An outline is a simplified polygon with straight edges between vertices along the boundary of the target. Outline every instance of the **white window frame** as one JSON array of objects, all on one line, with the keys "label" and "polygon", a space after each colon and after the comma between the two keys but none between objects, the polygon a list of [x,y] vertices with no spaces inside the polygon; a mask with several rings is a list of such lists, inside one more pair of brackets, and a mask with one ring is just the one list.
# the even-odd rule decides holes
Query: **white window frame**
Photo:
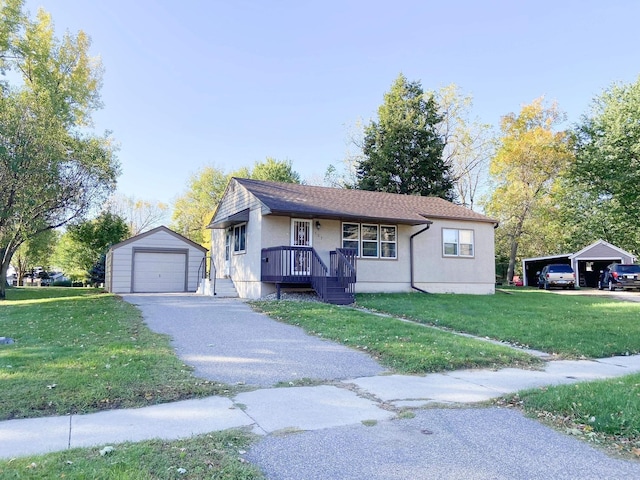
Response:
[{"label": "white window frame", "polygon": [[[352,249],[352,247],[345,246],[345,242],[356,242],[356,256],[360,257],[360,239],[361,235],[360,230],[360,224],[353,222],[342,222],[341,227],[341,242],[342,248],[348,248]],[[345,235],[344,226],[349,225],[356,226],[357,230],[357,236],[355,239],[351,238],[345,238],[344,233]]]},{"label": "white window frame", "polygon": [[[247,233],[247,222],[239,224],[233,226],[233,254],[242,254],[246,253]],[[244,241],[240,241],[243,234],[244,231]],[[240,247],[244,243],[244,247],[242,250]]]},{"label": "white window frame", "polygon": [[[398,256],[398,227],[395,225],[368,223],[342,222],[341,227],[341,240],[342,248],[352,248],[354,247],[345,246],[345,242],[352,242],[357,244],[357,249],[356,257],[364,259],[397,260]],[[365,239],[363,231],[364,227],[376,227],[376,255],[364,255],[364,244],[368,242],[374,242],[374,240]],[[357,226],[357,238],[346,238],[344,228],[345,225]],[[382,239],[382,228],[393,228],[395,239],[391,241]],[[394,256],[382,256],[382,250],[383,244],[391,244],[395,245],[394,252]]]},{"label": "white window frame", "polygon": [[[379,249],[379,254],[381,259],[397,259],[398,252],[397,247],[398,249],[398,230],[397,226],[393,225],[380,225],[379,232],[380,244]],[[383,256],[383,247],[382,249],[383,244],[391,244],[395,245],[394,252],[394,256]],[[391,240],[384,240],[382,234],[382,228],[392,228],[394,232],[394,240],[390,241]]]},{"label": "white window frame", "polygon": [[[444,257],[457,258],[475,258],[475,234],[474,230],[470,229],[442,228],[442,253]],[[471,243],[466,242],[464,243],[461,242],[461,232],[469,233],[470,237]],[[446,237],[448,232],[452,232],[455,233],[455,242],[444,242],[450,239]],[[471,246],[471,254],[462,254],[462,246]],[[455,249],[455,253],[447,253],[447,245],[454,245]]]},{"label": "white window frame", "polygon": [[[361,258],[379,258],[380,242],[380,230],[378,224],[366,224],[364,223],[360,225],[360,235],[361,237],[360,246]],[[365,255],[365,244],[375,244],[375,255]],[[365,239],[365,230],[371,228],[371,227],[375,228],[375,239]]]}]

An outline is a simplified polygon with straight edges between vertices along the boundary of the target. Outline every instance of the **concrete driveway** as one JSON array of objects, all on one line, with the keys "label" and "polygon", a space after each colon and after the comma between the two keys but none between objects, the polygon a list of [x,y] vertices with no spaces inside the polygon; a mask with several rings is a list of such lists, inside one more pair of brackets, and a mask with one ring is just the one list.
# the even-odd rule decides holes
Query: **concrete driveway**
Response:
[{"label": "concrete driveway", "polygon": [[123,296],[124,300],[141,308],[146,323],[153,331],[169,335],[179,357],[186,363],[195,368],[195,375],[202,378],[232,384],[241,384],[269,387],[281,382],[292,382],[302,379],[310,379],[318,381],[332,381],[380,374],[386,371],[368,355],[332,342],[306,334],[301,328],[274,321],[265,315],[254,312],[246,303],[237,299],[220,298],[191,294],[133,294]]}]

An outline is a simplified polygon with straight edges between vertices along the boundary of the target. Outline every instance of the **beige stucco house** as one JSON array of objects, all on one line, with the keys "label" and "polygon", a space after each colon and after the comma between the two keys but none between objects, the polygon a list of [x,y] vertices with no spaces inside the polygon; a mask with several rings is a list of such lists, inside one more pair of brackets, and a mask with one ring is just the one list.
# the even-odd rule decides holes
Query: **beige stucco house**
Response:
[{"label": "beige stucco house", "polygon": [[496,221],[478,213],[438,198],[384,193],[234,178],[230,182],[209,225],[212,237],[212,260],[216,277],[231,278],[240,297],[256,299],[284,288],[313,288],[327,301],[334,303],[351,303],[354,292],[406,292],[411,291],[492,294],[495,288],[494,232]]}]

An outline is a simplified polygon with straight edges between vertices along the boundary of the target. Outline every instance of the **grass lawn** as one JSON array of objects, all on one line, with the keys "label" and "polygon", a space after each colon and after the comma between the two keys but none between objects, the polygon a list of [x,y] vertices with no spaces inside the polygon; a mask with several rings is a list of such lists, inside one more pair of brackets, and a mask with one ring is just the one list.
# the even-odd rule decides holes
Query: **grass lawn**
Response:
[{"label": "grass lawn", "polygon": [[69,450],[45,455],[18,458],[7,461],[0,460],[0,478],[59,479],[83,480],[88,479],[115,480],[160,480],[213,478],[223,480],[247,480],[264,478],[256,468],[241,460],[242,453],[249,445],[253,437],[240,431],[224,431],[171,442],[159,440],[146,441],[135,443],[114,444],[112,452],[103,455],[99,454],[102,447]]},{"label": "grass lawn", "polygon": [[494,367],[535,365],[539,363],[538,359],[507,347],[464,337],[391,318],[321,303],[287,301],[251,302],[255,308],[287,323],[300,326],[310,333],[368,352],[382,364],[400,373],[422,373],[478,367]]},{"label": "grass lawn", "polygon": [[46,287],[8,288],[6,301],[0,302],[0,336],[14,338],[15,344],[0,345],[0,383],[1,387],[0,420],[88,412],[117,408],[134,407],[217,394],[228,394],[231,387],[195,378],[190,371],[175,355],[167,337],[153,333],[145,326],[137,309],[114,296],[92,289]]},{"label": "grass lawn", "polygon": [[636,458],[640,458],[640,383],[640,374],[634,374],[623,377],[590,382],[548,387],[523,391],[516,395],[507,397],[504,402],[522,408],[533,417],[538,418],[570,434],[578,436],[590,442],[604,446],[617,452],[627,453]]},{"label": "grass lawn", "polygon": [[357,294],[357,304],[366,308],[412,319],[422,323],[439,326],[529,347],[569,358],[597,358],[618,355],[635,354],[640,352],[640,303],[626,302],[590,296],[561,295],[535,289],[511,289],[508,294],[499,292],[492,296],[411,293],[401,294]]}]

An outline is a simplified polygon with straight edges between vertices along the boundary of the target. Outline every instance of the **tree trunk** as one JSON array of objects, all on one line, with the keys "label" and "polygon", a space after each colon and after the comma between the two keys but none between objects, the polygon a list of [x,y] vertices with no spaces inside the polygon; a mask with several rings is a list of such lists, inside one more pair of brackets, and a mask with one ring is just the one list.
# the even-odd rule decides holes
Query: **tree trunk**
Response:
[{"label": "tree trunk", "polygon": [[8,269],[9,265],[9,261],[0,263],[0,301],[6,299],[7,276]]},{"label": "tree trunk", "polygon": [[518,241],[514,238],[511,242],[510,255],[508,268],[507,273],[507,277],[508,283],[512,283],[515,272],[515,266],[517,254],[518,246]]}]

